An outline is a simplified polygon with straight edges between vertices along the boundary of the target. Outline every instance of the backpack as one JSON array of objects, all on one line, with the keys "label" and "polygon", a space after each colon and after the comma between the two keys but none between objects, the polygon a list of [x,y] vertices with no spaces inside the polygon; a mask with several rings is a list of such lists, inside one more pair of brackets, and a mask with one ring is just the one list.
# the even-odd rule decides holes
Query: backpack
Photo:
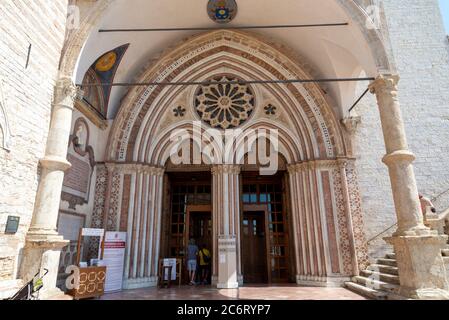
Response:
[{"label": "backpack", "polygon": [[201,251],[204,263],[209,264],[210,264],[211,260],[210,254],[209,256],[204,253],[203,248]]}]

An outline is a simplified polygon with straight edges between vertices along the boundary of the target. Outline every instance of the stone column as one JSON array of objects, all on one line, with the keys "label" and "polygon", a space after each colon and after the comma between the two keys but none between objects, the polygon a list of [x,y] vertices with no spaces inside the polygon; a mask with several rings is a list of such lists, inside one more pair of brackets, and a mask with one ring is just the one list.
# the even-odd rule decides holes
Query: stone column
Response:
[{"label": "stone column", "polygon": [[239,239],[240,229],[240,199],[239,182],[240,166],[236,165],[217,165],[212,167],[213,183],[213,203],[214,245],[213,274],[218,288],[227,289],[238,288],[238,277],[240,261],[240,243]]},{"label": "stone column", "polygon": [[131,182],[130,189],[123,192],[129,192],[129,202],[126,207],[121,209],[127,210],[127,247],[125,259],[124,284],[124,289],[132,289],[157,286],[160,249],[161,228],[164,168],[155,167],[150,165],[130,164],[126,164],[120,166],[123,173],[131,175]]},{"label": "stone column", "polygon": [[448,236],[441,236],[424,226],[422,213],[420,207],[418,191],[413,167],[414,155],[409,151],[399,102],[397,85],[400,77],[396,75],[380,75],[370,86],[370,91],[376,95],[380,114],[387,155],[383,158],[383,162],[388,166],[390,177],[398,224],[398,228],[393,237],[384,240],[394,245],[399,272],[401,286],[399,294],[409,297],[419,299],[430,298],[434,299],[449,298],[448,285],[444,264],[441,254],[441,250],[446,244]]},{"label": "stone column", "polygon": [[62,77],[57,81],[54,91],[54,99],[50,126],[44,159],[40,159],[41,175],[35,202],[33,215],[30,227],[26,237],[26,241],[23,253],[23,258],[20,270],[20,276],[24,281],[28,281],[39,271],[43,274],[45,268],[50,272],[43,278],[44,286],[41,292],[40,298],[48,298],[61,292],[56,287],[56,283],[61,249],[68,244],[57,232],[57,223],[64,172],[72,165],[66,160],[71,124],[73,107],[76,89],[69,77]]}]

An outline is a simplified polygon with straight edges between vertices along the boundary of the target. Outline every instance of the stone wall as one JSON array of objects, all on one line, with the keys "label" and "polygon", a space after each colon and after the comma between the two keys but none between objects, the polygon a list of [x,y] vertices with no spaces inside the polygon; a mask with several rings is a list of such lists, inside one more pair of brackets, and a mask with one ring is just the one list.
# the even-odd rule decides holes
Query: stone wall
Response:
[{"label": "stone wall", "polygon": [[[383,0],[389,35],[396,65],[401,78],[399,85],[399,98],[401,103],[410,149],[416,154],[415,171],[420,192],[432,198],[443,193],[434,203],[440,211],[449,207],[449,181],[449,168],[447,164],[449,153],[449,44],[443,25],[437,1],[407,0]],[[378,111],[374,97],[370,96],[364,99],[356,111],[362,118],[362,123],[357,134],[357,139],[359,158],[358,165],[368,239],[372,238],[396,222],[387,169],[380,161],[385,153]],[[371,243],[370,252],[372,256],[380,256],[386,249],[385,244],[380,237]],[[394,229],[381,236],[387,236]]]},{"label": "stone wall", "polygon": [[[4,112],[1,116],[3,120],[0,131],[4,130],[7,122],[10,134],[8,150],[1,148],[4,142],[0,141],[0,261],[0,280],[12,279],[16,277],[19,256],[32,215],[39,176],[38,167],[38,159],[44,155],[45,143],[49,125],[53,88],[58,68],[59,59],[64,39],[67,8],[67,0],[45,0],[13,1],[2,1],[0,8],[0,82],[4,98],[2,104]],[[20,225],[18,233],[14,235],[4,234],[6,220],[9,215],[20,216]]]}]

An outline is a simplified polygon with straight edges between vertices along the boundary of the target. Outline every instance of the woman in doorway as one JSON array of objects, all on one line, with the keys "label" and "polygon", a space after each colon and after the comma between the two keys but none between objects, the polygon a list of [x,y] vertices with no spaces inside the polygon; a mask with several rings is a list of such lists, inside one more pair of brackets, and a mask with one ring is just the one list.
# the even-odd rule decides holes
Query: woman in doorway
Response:
[{"label": "woman in doorway", "polygon": [[190,239],[187,252],[188,253],[187,262],[187,268],[189,272],[190,281],[189,285],[195,285],[195,281],[197,266],[197,261],[198,251],[199,251],[198,247],[195,243],[195,239]]},{"label": "woman in doorway", "polygon": [[207,285],[208,283],[209,271],[211,260],[211,254],[210,252],[207,248],[205,244],[202,244],[198,254],[201,273],[201,283]]}]

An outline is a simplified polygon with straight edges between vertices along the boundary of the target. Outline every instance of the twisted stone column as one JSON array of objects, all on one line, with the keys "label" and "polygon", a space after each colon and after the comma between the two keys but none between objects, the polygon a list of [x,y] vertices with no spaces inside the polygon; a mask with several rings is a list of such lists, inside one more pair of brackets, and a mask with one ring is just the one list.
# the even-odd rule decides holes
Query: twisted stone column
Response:
[{"label": "twisted stone column", "polygon": [[213,185],[213,221],[214,227],[213,238],[214,248],[213,275],[217,282],[217,288],[229,289],[238,287],[238,276],[240,273],[240,243],[239,239],[240,229],[240,199],[239,182],[240,166],[236,165],[217,165],[212,167]]},{"label": "twisted stone column", "polygon": [[56,286],[60,254],[61,249],[68,244],[57,232],[57,223],[62,186],[65,172],[71,165],[66,159],[71,126],[72,114],[76,88],[69,77],[61,77],[56,83],[54,91],[54,98],[51,121],[44,158],[40,160],[41,174],[31,224],[26,239],[20,271],[20,277],[25,281],[29,281],[39,271],[43,274],[45,268],[50,272],[43,278],[44,286],[41,293],[42,299],[59,293]]},{"label": "twisted stone column", "polygon": [[382,161],[388,166],[396,212],[398,224],[398,228],[394,236],[385,240],[394,246],[395,250],[401,285],[399,294],[416,299],[434,299],[449,298],[449,287],[444,264],[441,254],[441,249],[445,247],[447,240],[447,236],[440,236],[435,232],[424,226],[423,216],[421,211],[417,186],[413,167],[414,155],[408,149],[406,135],[398,98],[398,90],[397,85],[400,77],[396,75],[380,75],[370,86],[370,91],[376,94],[380,115],[387,154]]}]

